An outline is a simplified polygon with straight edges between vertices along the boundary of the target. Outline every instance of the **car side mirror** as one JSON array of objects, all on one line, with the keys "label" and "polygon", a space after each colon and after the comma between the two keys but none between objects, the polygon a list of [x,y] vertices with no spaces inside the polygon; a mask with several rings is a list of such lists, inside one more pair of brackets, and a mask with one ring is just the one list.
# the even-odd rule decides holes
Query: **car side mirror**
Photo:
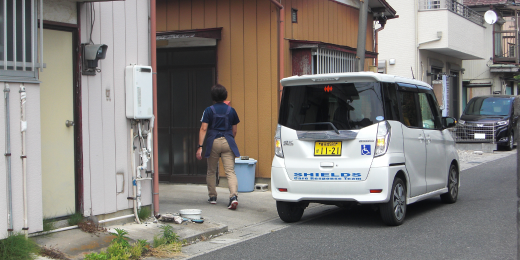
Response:
[{"label": "car side mirror", "polygon": [[450,128],[456,126],[457,120],[455,118],[451,117],[443,117],[442,120],[443,124],[445,128]]}]

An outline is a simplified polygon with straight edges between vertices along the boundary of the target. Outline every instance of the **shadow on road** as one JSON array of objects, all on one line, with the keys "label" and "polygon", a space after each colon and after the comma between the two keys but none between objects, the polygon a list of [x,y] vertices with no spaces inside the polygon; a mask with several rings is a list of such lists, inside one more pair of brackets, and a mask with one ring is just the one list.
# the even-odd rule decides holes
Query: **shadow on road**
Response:
[{"label": "shadow on road", "polygon": [[[333,226],[337,225],[346,226],[361,226],[365,228],[380,228],[381,226],[385,226],[381,219],[378,207],[375,205],[359,205],[348,209],[339,208],[324,216],[302,223],[302,225],[317,226]],[[419,218],[424,215],[446,206],[451,206],[441,202],[440,198],[432,198],[406,206],[407,207],[405,226],[407,221],[412,221]]]}]

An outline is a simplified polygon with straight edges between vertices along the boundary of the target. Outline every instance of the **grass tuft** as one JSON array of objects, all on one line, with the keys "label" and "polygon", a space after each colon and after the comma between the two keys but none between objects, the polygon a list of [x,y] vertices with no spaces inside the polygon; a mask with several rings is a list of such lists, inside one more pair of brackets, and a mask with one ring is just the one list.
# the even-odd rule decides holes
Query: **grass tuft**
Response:
[{"label": "grass tuft", "polygon": [[71,214],[68,219],[68,223],[70,226],[74,226],[79,224],[79,223],[83,221],[84,217],[83,216],[80,212],[76,212],[72,214]]},{"label": "grass tuft", "polygon": [[6,259],[29,260],[34,259],[39,252],[38,247],[35,242],[26,238],[24,234],[20,233],[17,233],[6,238],[0,241],[0,259]]},{"label": "grass tuft", "polygon": [[151,216],[151,208],[149,207],[142,207],[138,212],[138,216],[141,221],[143,221],[147,219]]},{"label": "grass tuft", "polygon": [[56,229],[56,225],[55,221],[51,218],[44,218],[43,221],[43,231],[50,231]]}]

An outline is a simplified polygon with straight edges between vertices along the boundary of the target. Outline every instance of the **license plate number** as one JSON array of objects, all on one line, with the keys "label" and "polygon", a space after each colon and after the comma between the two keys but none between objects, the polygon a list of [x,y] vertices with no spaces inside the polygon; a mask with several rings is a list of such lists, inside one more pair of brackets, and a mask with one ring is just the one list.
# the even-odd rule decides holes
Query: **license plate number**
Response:
[{"label": "license plate number", "polygon": [[314,155],[317,156],[340,156],[341,154],[342,142],[325,142],[317,141],[315,142]]},{"label": "license plate number", "polygon": [[484,133],[475,133],[474,135],[474,139],[484,139],[486,138]]}]

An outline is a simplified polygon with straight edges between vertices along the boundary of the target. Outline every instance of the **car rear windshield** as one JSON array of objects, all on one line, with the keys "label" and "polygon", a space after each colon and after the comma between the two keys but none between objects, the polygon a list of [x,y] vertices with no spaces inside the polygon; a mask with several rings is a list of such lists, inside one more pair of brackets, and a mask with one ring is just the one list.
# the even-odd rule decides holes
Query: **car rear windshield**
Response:
[{"label": "car rear windshield", "polygon": [[284,86],[279,117],[279,124],[295,130],[333,130],[333,126],[338,130],[345,130],[360,129],[378,122],[384,119],[383,103],[381,93],[380,83],[368,82],[356,83],[324,84],[316,85],[292,86]]},{"label": "car rear windshield", "polygon": [[511,99],[507,98],[483,97],[478,97],[470,100],[464,112],[465,115],[483,115],[500,116],[504,116],[509,114],[511,106]]}]

